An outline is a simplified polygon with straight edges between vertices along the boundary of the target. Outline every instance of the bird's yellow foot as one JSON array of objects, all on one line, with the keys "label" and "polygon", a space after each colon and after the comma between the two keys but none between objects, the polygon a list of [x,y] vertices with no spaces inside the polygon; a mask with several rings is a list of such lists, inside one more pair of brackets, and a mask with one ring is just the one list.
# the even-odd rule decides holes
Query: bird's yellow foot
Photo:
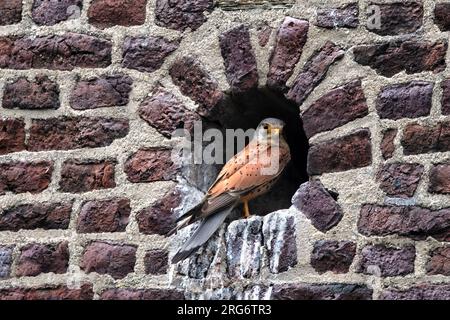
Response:
[{"label": "bird's yellow foot", "polygon": [[244,205],[243,210],[244,216],[247,220],[251,215],[249,210],[248,201],[244,201]]}]

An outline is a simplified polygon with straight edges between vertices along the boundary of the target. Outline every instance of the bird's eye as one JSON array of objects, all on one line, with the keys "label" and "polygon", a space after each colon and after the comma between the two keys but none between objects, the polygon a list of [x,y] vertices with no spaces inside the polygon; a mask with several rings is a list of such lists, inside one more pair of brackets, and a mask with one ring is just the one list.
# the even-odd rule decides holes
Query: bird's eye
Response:
[{"label": "bird's eye", "polygon": [[268,124],[264,124],[263,127],[264,130],[268,130],[269,129],[269,125]]}]

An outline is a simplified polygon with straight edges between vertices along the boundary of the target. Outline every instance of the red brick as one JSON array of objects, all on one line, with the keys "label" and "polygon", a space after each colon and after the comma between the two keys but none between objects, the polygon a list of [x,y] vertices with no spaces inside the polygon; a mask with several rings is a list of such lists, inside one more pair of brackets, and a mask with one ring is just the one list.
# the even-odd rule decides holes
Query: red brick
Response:
[{"label": "red brick", "polygon": [[314,89],[325,77],[331,65],[344,56],[344,50],[328,40],[323,47],[315,52],[308,60],[300,73],[296,77],[292,86],[286,96],[289,99],[295,102],[299,105],[301,105]]},{"label": "red brick", "polygon": [[146,8],[147,0],[93,0],[88,10],[88,21],[95,26],[101,28],[108,28],[116,25],[125,26],[141,25],[145,23],[146,13]]},{"label": "red brick", "polygon": [[16,287],[10,288],[0,289],[0,300],[89,300],[93,299],[94,294],[91,284],[82,284],[80,288],[69,288],[65,286],[46,286],[38,288],[26,288]]},{"label": "red brick", "polygon": [[6,154],[24,150],[25,148],[25,122],[21,119],[17,119],[8,118],[4,119],[0,119],[0,155],[4,155]]},{"label": "red brick", "polygon": [[5,194],[5,192],[22,193],[30,192],[31,193],[39,193],[45,190],[50,185],[53,169],[53,163],[45,161],[41,161],[39,162],[13,162],[0,164],[0,195]]},{"label": "red brick", "polygon": [[365,167],[372,163],[371,140],[371,135],[369,129],[361,129],[346,136],[315,144],[312,145],[309,151],[308,158],[308,171],[310,175],[318,175],[329,172],[336,172]]},{"label": "red brick", "polygon": [[262,23],[258,24],[257,29],[258,44],[262,47],[265,47],[267,44],[269,40],[272,33],[273,28],[266,23],[268,22],[263,21]]},{"label": "red brick", "polygon": [[446,208],[439,210],[433,210],[416,206],[384,206],[368,204],[362,206],[357,226],[360,233],[366,236],[379,236],[396,235],[409,237],[415,239],[425,239],[429,236],[442,241],[450,241],[450,208]]},{"label": "red brick", "polygon": [[6,25],[18,23],[22,20],[22,0],[9,0],[5,1],[1,1],[0,4],[0,25]]},{"label": "red brick", "polygon": [[183,292],[175,289],[124,289],[109,289],[102,292],[101,296],[101,300],[184,300],[185,298]]},{"label": "red brick", "polygon": [[328,131],[343,125],[358,118],[362,118],[368,114],[368,108],[360,80],[354,80],[332,90],[317,100],[301,115],[305,132],[309,138],[320,132]]},{"label": "red brick", "polygon": [[15,275],[19,277],[24,276],[36,276],[42,273],[50,273],[61,274],[66,273],[69,262],[69,255],[68,242],[67,241],[56,244],[41,244],[35,243],[24,246],[21,250],[20,257],[17,259]]},{"label": "red brick", "polygon": [[155,15],[155,23],[159,26],[177,30],[183,31],[189,28],[192,30],[198,29],[207,19],[203,12],[208,11],[212,11],[214,5],[213,0],[178,0],[174,1],[168,0],[156,0]]},{"label": "red brick", "polygon": [[222,56],[224,60],[226,77],[233,93],[243,93],[255,88],[258,86],[258,74],[256,61],[252,46],[251,45],[249,32],[247,26],[241,25],[221,34],[219,40]]},{"label": "red brick", "polygon": [[323,232],[330,230],[340,222],[343,216],[343,212],[341,207],[332,196],[324,187],[320,181],[310,181],[301,185],[292,200],[292,204],[310,220],[314,227]]},{"label": "red brick", "polygon": [[305,20],[301,20],[290,17],[286,17],[280,26],[277,33],[275,46],[269,59],[269,71],[267,77],[267,86],[273,89],[285,91],[286,87],[286,81],[292,76],[295,66],[299,60],[303,51],[303,48],[307,40],[307,36],[309,28],[309,23]]},{"label": "red brick", "polygon": [[3,99],[3,107],[9,109],[17,108],[20,109],[57,109],[60,107],[59,94],[59,88],[57,84],[44,75],[38,75],[34,81],[30,81],[23,77],[18,79],[12,83],[6,84]]},{"label": "red brick", "polygon": [[141,149],[129,157],[125,164],[125,173],[127,174],[128,180],[134,183],[138,183],[160,181],[175,180],[178,169],[177,171],[177,166],[172,162],[170,149],[162,148],[151,148],[149,149]]},{"label": "red brick", "polygon": [[376,102],[376,108],[380,118],[396,120],[403,118],[416,118],[429,115],[431,110],[432,102],[432,97],[434,84],[426,81],[411,81],[413,82],[391,85],[384,87],[378,96]]},{"label": "red brick", "polygon": [[114,199],[100,200],[96,200],[85,202],[82,206],[78,217],[77,230],[80,233],[119,232],[125,231],[129,221],[129,216],[131,212],[130,200],[126,198],[112,198]]},{"label": "red brick", "polygon": [[153,250],[148,250],[144,258],[145,272],[148,274],[158,275],[159,274],[165,274],[168,269],[168,251],[160,249],[155,249]]},{"label": "red brick", "polygon": [[388,35],[396,35],[412,33],[422,27],[424,11],[422,3],[414,1],[400,1],[393,3],[379,3],[381,2],[370,3],[370,5],[376,5],[379,9],[379,13],[380,25],[372,27],[368,24],[367,29],[377,34],[385,36]]},{"label": "red brick", "polygon": [[117,74],[119,75],[104,76],[93,78],[86,80],[79,80],[72,92],[70,99],[71,107],[77,110],[82,110],[107,107],[122,106],[126,106],[129,101],[129,95],[132,89],[133,80],[129,76]]},{"label": "red brick", "polygon": [[398,130],[396,129],[391,128],[384,131],[383,132],[383,136],[380,147],[382,154],[382,155],[385,160],[390,159],[393,155],[395,151],[395,146],[394,142],[396,135],[397,137]]},{"label": "red brick", "polygon": [[311,256],[311,265],[320,274],[330,271],[339,274],[348,272],[351,264],[352,264],[356,251],[356,244],[349,241],[342,241],[322,240],[315,243]]},{"label": "red brick", "polygon": [[450,247],[440,247],[433,250],[429,253],[430,257],[426,264],[426,268],[427,274],[432,275],[439,275],[450,276]]},{"label": "red brick", "polygon": [[113,188],[116,186],[115,181],[115,166],[116,162],[112,160],[98,161],[68,160],[63,163],[61,171],[61,179],[59,184],[61,192],[80,193],[95,190]]},{"label": "red brick", "polygon": [[356,284],[337,283],[323,284],[305,284],[301,283],[295,284],[274,284],[272,292],[271,299],[278,300],[372,300],[372,289],[369,289],[366,285]]},{"label": "red brick", "polygon": [[0,68],[19,69],[40,69],[63,70],[72,70],[77,67],[82,68],[97,68],[106,67],[111,64],[111,42],[96,37],[73,33],[68,33],[64,35],[59,35],[20,37],[0,37]]},{"label": "red brick", "polygon": [[200,107],[198,111],[202,116],[208,116],[210,111],[223,99],[223,93],[219,90],[217,81],[210,76],[210,75],[197,60],[190,56],[188,57],[184,57],[175,61],[175,63],[171,66],[169,71],[173,81],[180,89],[183,94],[189,97],[194,101],[199,104]]},{"label": "red brick", "polygon": [[356,28],[359,24],[359,18],[358,20],[359,10],[358,3],[350,3],[343,6],[335,8],[322,8],[317,10],[317,15],[315,25],[319,27],[330,29],[337,28]]},{"label": "red brick", "polygon": [[39,25],[45,25],[49,26],[54,25],[60,22],[68,20],[72,18],[79,18],[78,13],[81,13],[82,7],[82,0],[60,0],[56,1],[42,0],[34,0],[32,8],[32,18],[35,23]]},{"label": "red brick", "polygon": [[386,77],[391,77],[400,72],[404,71],[408,74],[413,74],[426,71],[431,71],[434,73],[442,72],[446,67],[446,63],[445,58],[448,45],[447,41],[442,40],[435,42],[401,41],[385,42],[377,44],[356,46],[353,51],[356,62],[362,65],[369,66],[378,73]]},{"label": "red brick", "polygon": [[153,234],[166,235],[175,225],[175,221],[176,217],[174,216],[173,209],[179,206],[181,201],[180,195],[175,191],[169,191],[162,199],[158,200],[150,206],[138,212],[136,218],[140,232],[144,234]]},{"label": "red brick", "polygon": [[159,87],[153,91],[151,95],[144,100],[139,107],[138,111],[140,117],[153,127],[160,133],[166,137],[170,138],[176,129],[185,129],[191,132],[194,126],[194,121],[201,121],[200,116],[186,108],[184,104],[173,94],[162,87]]},{"label": "red brick", "polygon": [[435,24],[439,27],[441,31],[449,31],[450,29],[450,3],[446,2],[440,2],[442,3],[437,3],[435,4],[434,13],[434,20]]},{"label": "red brick", "polygon": [[115,140],[125,137],[128,133],[129,129],[129,121],[126,119],[102,118],[74,117],[60,117],[54,118],[32,120],[28,142],[28,150],[33,151],[62,150],[67,150],[85,148],[94,148],[108,146]]},{"label": "red brick", "polygon": [[405,198],[413,196],[421,179],[424,169],[422,165],[418,164],[396,163],[382,165],[377,175],[377,180],[380,184],[380,188],[388,195],[398,197]]},{"label": "red brick", "polygon": [[361,257],[357,267],[358,271],[357,272],[379,276],[386,277],[399,276],[403,276],[414,273],[414,263],[416,255],[416,251],[414,245],[407,245],[399,248],[395,247],[390,247],[383,245],[370,245],[364,247],[360,253]]},{"label": "red brick", "polygon": [[[442,114],[445,115],[450,115],[450,79],[446,79],[448,80],[443,81],[441,86],[443,91],[441,100],[442,110]],[[450,10],[450,5],[449,8]]]},{"label": "red brick", "polygon": [[132,245],[119,244],[115,244],[103,242],[92,242],[86,247],[80,262],[80,268],[87,273],[95,272],[99,274],[107,274],[111,276],[115,279],[120,279],[133,272],[136,260],[136,246]]},{"label": "red brick", "polygon": [[450,300],[450,284],[420,284],[413,286],[406,289],[400,289],[393,287],[389,287],[382,292],[380,296],[380,300]]},{"label": "red brick", "polygon": [[429,192],[433,193],[444,194],[450,194],[450,164],[437,164],[432,167],[430,171],[429,184]]},{"label": "red brick", "polygon": [[450,122],[442,122],[432,126],[416,124],[410,124],[405,127],[403,131],[403,136],[401,142],[403,149],[405,155],[418,154],[436,152],[443,152],[450,151]]},{"label": "red brick", "polygon": [[152,72],[158,70],[162,65],[167,57],[179,47],[179,40],[170,41],[162,37],[150,37],[127,37],[123,45],[123,54],[122,67],[137,70],[143,72]]},{"label": "red brick", "polygon": [[45,203],[27,204],[14,206],[4,210],[0,217],[0,231],[17,231],[23,229],[29,230],[34,229],[42,229],[46,230],[55,229],[67,229],[69,225],[72,208],[72,203],[53,203],[43,202]]}]

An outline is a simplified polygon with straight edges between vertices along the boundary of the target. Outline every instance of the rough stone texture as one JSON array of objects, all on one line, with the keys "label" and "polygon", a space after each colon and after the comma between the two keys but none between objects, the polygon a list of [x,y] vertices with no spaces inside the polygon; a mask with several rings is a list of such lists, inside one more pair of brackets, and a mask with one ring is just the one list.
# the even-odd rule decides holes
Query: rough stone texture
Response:
[{"label": "rough stone texture", "polygon": [[339,223],[343,216],[343,212],[340,206],[325,188],[320,181],[310,181],[301,185],[292,200],[293,205],[309,219],[314,227],[323,232],[325,232],[331,229]]},{"label": "rough stone texture", "polygon": [[22,20],[22,0],[10,0],[6,1],[2,1],[0,4],[0,25],[6,25],[18,23]]},{"label": "rough stone texture", "polygon": [[152,148],[150,149],[142,149],[131,155],[125,163],[125,173],[127,174],[128,180],[134,183],[174,180],[176,176],[178,169],[177,165],[171,161],[171,149],[161,148]]},{"label": "rough stone texture", "polygon": [[432,167],[430,171],[429,178],[429,192],[433,193],[446,194],[450,194],[450,164],[437,164]]},{"label": "rough stone texture", "polygon": [[259,275],[262,262],[263,233],[262,235],[263,220],[262,217],[256,216],[243,220],[238,220],[231,222],[227,229],[226,238],[227,266],[228,275],[232,278],[253,278]]},{"label": "rough stone texture", "polygon": [[106,107],[125,106],[129,103],[129,95],[131,91],[133,82],[132,78],[126,75],[119,75],[103,76],[86,80],[79,80],[73,90],[70,97],[70,103],[71,107],[77,110],[82,110]]},{"label": "rough stone texture", "polygon": [[380,184],[380,187],[387,195],[404,198],[413,196],[422,177],[424,169],[423,165],[417,164],[399,163],[385,164],[381,167],[377,175],[377,180]]},{"label": "rough stone texture", "polygon": [[443,122],[430,126],[417,124],[415,123],[407,125],[404,129],[401,141],[405,155],[418,154],[434,152],[443,152],[450,151],[450,122]]},{"label": "rough stone texture", "polygon": [[[450,115],[450,79],[449,79],[442,81],[442,92],[443,90],[441,102],[442,108],[442,114],[446,115]],[[449,8],[450,10],[450,5]]]},{"label": "rough stone texture", "polygon": [[377,73],[386,77],[391,77],[400,72],[404,71],[408,74],[412,74],[427,71],[431,71],[434,73],[442,72],[446,66],[445,57],[448,45],[447,41],[442,40],[433,43],[416,41],[387,42],[371,45],[366,45],[356,46],[353,51],[355,60],[358,63],[375,69]]},{"label": "rough stone texture", "polygon": [[0,119],[0,155],[4,155],[10,153],[25,150],[25,122],[21,119],[5,118],[7,119]]},{"label": "rough stone texture", "polygon": [[433,250],[429,253],[430,257],[426,264],[426,270],[427,274],[432,275],[436,275],[440,274],[446,276],[450,276],[450,247],[440,247]]},{"label": "rough stone texture", "polygon": [[301,116],[303,123],[303,128],[306,134],[309,138],[318,133],[334,129],[358,118],[365,117],[368,113],[368,108],[360,80],[354,80],[330,91],[312,104],[307,110],[303,112]]},{"label": "rough stone texture", "polygon": [[123,54],[122,67],[133,69],[143,72],[152,72],[158,70],[162,65],[167,57],[178,48],[179,44],[178,40],[172,41],[162,37],[152,37],[127,37],[124,42],[123,48]]},{"label": "rough stone texture", "polygon": [[13,162],[0,164],[0,196],[7,192],[20,193],[30,192],[31,193],[39,193],[47,189],[50,183],[53,170],[53,163],[46,161],[38,161],[34,162]]},{"label": "rough stone texture", "polygon": [[111,62],[111,48],[112,46],[110,42],[99,38],[82,34],[68,33],[62,36],[57,35],[26,37],[0,37],[0,68],[19,69],[39,69],[41,68],[55,70],[72,70],[77,67],[84,68],[96,68],[107,67]]},{"label": "rough stone texture", "polygon": [[255,56],[250,41],[250,37],[248,27],[241,25],[221,34],[219,38],[221,53],[224,60],[226,76],[231,88],[232,92],[237,94],[246,92],[258,86],[258,74]]},{"label": "rough stone texture", "polygon": [[336,172],[365,167],[372,163],[371,138],[371,132],[367,129],[361,129],[346,136],[315,144],[312,145],[309,151],[307,168],[310,175],[319,175],[328,172]]},{"label": "rough stone texture", "polygon": [[401,1],[393,3],[382,3],[378,2],[369,4],[372,5],[378,5],[380,16],[380,25],[375,24],[371,26],[370,22],[366,25],[367,29],[377,34],[385,36],[388,35],[397,35],[416,32],[415,31],[422,27],[424,11],[422,2],[413,1]]},{"label": "rough stone texture", "polygon": [[34,81],[30,81],[27,79],[22,77],[13,82],[6,85],[3,98],[3,107],[9,109],[17,108],[20,109],[56,109],[60,107],[59,94],[59,89],[57,84],[46,76],[42,75],[38,75]]},{"label": "rough stone texture", "polygon": [[320,274],[330,271],[337,274],[343,273],[347,273],[353,261],[356,251],[356,245],[354,242],[346,241],[320,240],[315,243],[311,256],[311,265]]},{"label": "rough stone texture", "polygon": [[208,116],[210,111],[223,99],[223,93],[219,90],[217,81],[211,77],[207,71],[203,67],[198,60],[190,56],[178,59],[170,68],[169,72],[175,85],[177,85],[182,93],[190,98],[197,103],[200,107],[198,110],[199,114],[203,116]]},{"label": "rough stone texture", "polygon": [[414,263],[416,255],[416,251],[414,245],[407,245],[400,248],[392,247],[388,247],[384,245],[370,245],[363,248],[360,255],[360,260],[357,267],[358,271],[365,274],[370,274],[383,277],[399,276],[403,276],[414,272]]},{"label": "rough stone texture", "polygon": [[101,189],[106,189],[115,187],[115,166],[116,162],[111,160],[101,161],[91,161],[87,162],[82,160],[69,160],[63,163],[61,171],[61,179],[59,184],[61,193],[62,192],[78,193]]},{"label": "rough stone texture", "polygon": [[383,236],[395,234],[408,237],[419,240],[424,239],[429,236],[442,241],[450,241],[450,208],[438,210],[432,210],[415,206],[383,206],[368,204],[362,206],[358,223],[358,231],[364,235],[369,236]]},{"label": "rough stone texture", "polygon": [[99,274],[107,274],[115,279],[119,279],[123,278],[134,271],[134,267],[136,260],[136,246],[132,245],[116,244],[96,241],[91,243],[86,247],[80,262],[80,268],[87,273],[95,272]]},{"label": "rough stone texture", "polygon": [[359,10],[358,3],[350,3],[343,6],[336,8],[324,8],[317,10],[317,13],[315,25],[320,27],[332,29],[333,28],[357,28],[359,24],[359,18],[358,20]]},{"label": "rough stone texture", "polygon": [[34,0],[32,8],[32,18],[35,23],[39,25],[45,25],[50,26],[66,20],[79,18],[79,13],[82,9],[82,0],[60,0],[56,1],[42,0]]},{"label": "rough stone texture", "polygon": [[108,146],[115,140],[127,136],[129,129],[129,122],[127,119],[101,118],[75,117],[57,117],[59,118],[40,119],[32,120],[28,142],[28,150],[33,151],[58,150],[66,150],[84,148],[92,148]]},{"label": "rough stone texture", "polygon": [[286,83],[294,71],[295,66],[299,60],[302,54],[304,46],[307,40],[309,25],[308,21],[296,19],[291,17],[286,17],[280,26],[277,33],[275,46],[269,59],[269,72],[268,72],[266,85],[271,89],[283,91],[286,89]]},{"label": "rough stone texture", "polygon": [[271,298],[277,300],[372,300],[372,289],[369,289],[367,286],[358,284],[344,284],[333,283],[329,284],[275,284],[273,288]]},{"label": "rough stone texture", "polygon": [[164,274],[167,272],[169,266],[168,265],[169,261],[168,260],[168,251],[161,249],[153,249],[155,250],[150,250],[146,252],[144,259],[145,270],[146,274],[151,274],[155,275]]},{"label": "rough stone texture", "polygon": [[83,284],[78,288],[69,288],[65,286],[52,286],[37,288],[19,288],[15,287],[11,288],[0,289],[0,300],[89,300],[93,299],[94,294],[93,291],[92,284]]},{"label": "rough stone texture", "polygon": [[378,96],[376,102],[376,108],[379,116],[383,119],[388,119],[397,120],[403,118],[415,118],[429,115],[431,110],[433,89],[434,85],[432,83],[423,81],[413,81],[408,83],[391,85],[384,87]]},{"label": "rough stone texture", "polygon": [[108,28],[116,25],[125,26],[141,25],[145,23],[146,13],[146,8],[147,0],[93,0],[90,6],[87,14],[89,23],[90,23],[99,28]]},{"label": "rough stone texture", "polygon": [[437,3],[435,4],[434,15],[434,21],[439,28],[443,31],[449,31],[450,29],[450,3],[446,2],[440,2],[442,3]]},{"label": "rough stone texture", "polygon": [[273,28],[266,23],[268,22],[263,22],[258,24],[257,29],[258,44],[262,47],[265,47],[269,41],[271,35],[273,30]]},{"label": "rough stone texture", "polygon": [[155,15],[155,23],[160,26],[172,29],[183,31],[189,28],[192,30],[198,29],[207,19],[203,12],[208,11],[212,11],[214,4],[213,0],[198,0],[194,1],[186,0],[156,0]]},{"label": "rough stone texture", "polygon": [[170,138],[176,129],[185,129],[192,133],[195,121],[201,121],[200,116],[186,108],[182,102],[173,94],[162,87],[159,87],[153,91],[152,95],[146,98],[138,108],[139,116],[160,133],[166,137]]},{"label": "rough stone texture", "polygon": [[88,201],[82,205],[78,218],[77,229],[78,233],[118,232],[124,232],[128,224],[131,211],[130,200],[126,198],[112,198],[114,199]]},{"label": "rough stone texture", "polygon": [[176,218],[173,212],[173,209],[179,206],[181,199],[180,194],[176,191],[171,190],[163,198],[157,201],[150,206],[138,212],[136,218],[140,232],[146,234],[153,234],[166,235],[175,225],[175,220]]},{"label": "rough stone texture", "polygon": [[184,294],[182,291],[174,289],[109,289],[104,291],[101,295],[101,300],[185,300]]},{"label": "rough stone texture", "polygon": [[49,203],[46,202],[42,203],[18,205],[4,210],[0,216],[0,231],[17,231],[23,229],[29,230],[38,228],[46,230],[53,229],[67,229],[69,225],[72,208],[72,203]]},{"label": "rough stone texture", "polygon": [[299,105],[301,105],[314,89],[325,77],[331,65],[344,56],[344,50],[330,41],[327,41],[324,46],[313,54],[308,60],[300,73],[296,77],[292,86],[285,97],[295,102]]},{"label": "rough stone texture", "polygon": [[13,260],[12,255],[14,247],[12,246],[0,246],[0,280],[3,279],[9,278],[11,269],[11,264],[12,266]]},{"label": "rough stone texture", "polygon": [[397,135],[399,129],[395,129],[391,128],[384,131],[383,132],[383,136],[380,147],[381,149],[382,155],[385,160],[390,159],[393,155],[395,151],[395,146],[394,141]]},{"label": "rough stone texture", "polygon": [[66,273],[69,262],[69,255],[68,242],[66,241],[56,244],[41,244],[35,243],[27,245],[21,248],[21,253],[17,260],[17,264],[15,272],[16,276],[20,277],[25,276],[36,276],[42,273],[51,273],[59,274]]},{"label": "rough stone texture", "polygon": [[407,289],[388,288],[381,293],[380,299],[385,300],[450,300],[450,284],[421,284],[414,286]]}]

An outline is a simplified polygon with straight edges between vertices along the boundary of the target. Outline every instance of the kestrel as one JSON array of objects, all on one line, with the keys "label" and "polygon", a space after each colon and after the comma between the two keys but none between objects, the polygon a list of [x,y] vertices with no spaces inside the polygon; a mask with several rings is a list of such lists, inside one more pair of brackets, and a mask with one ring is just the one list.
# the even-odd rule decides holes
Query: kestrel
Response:
[{"label": "kestrel", "polygon": [[285,123],[279,119],[267,118],[258,125],[253,138],[246,147],[227,162],[222,169],[201,203],[177,219],[178,225],[170,234],[203,218],[203,220],[198,228],[189,240],[185,242],[172,259],[172,263],[176,263],[187,258],[208,240],[217,230],[227,217],[238,204],[243,203],[243,214],[247,219],[250,215],[248,202],[253,199],[269,191],[278,179],[291,158],[289,147],[282,134]]}]

